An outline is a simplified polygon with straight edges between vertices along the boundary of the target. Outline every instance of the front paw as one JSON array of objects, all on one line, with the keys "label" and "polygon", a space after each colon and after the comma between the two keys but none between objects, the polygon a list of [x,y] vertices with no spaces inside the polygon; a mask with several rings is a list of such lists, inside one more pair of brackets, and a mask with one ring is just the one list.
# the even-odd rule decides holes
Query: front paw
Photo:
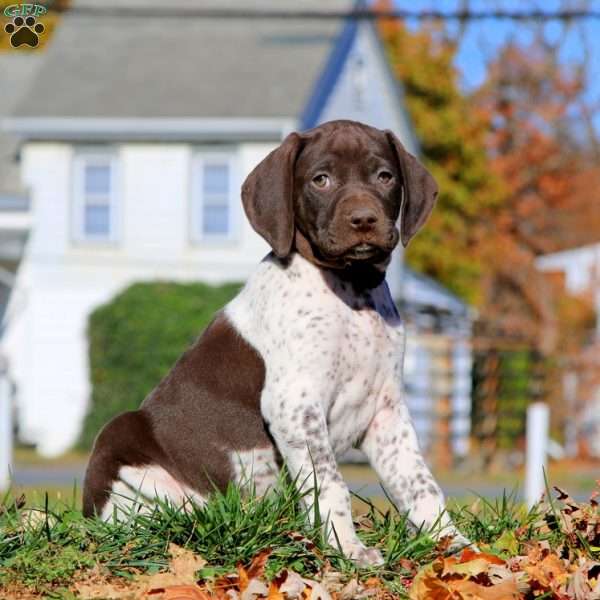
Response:
[{"label": "front paw", "polygon": [[343,551],[345,556],[355,562],[359,566],[363,567],[376,566],[380,566],[384,564],[384,560],[380,551],[376,548],[364,546],[361,542],[352,542],[354,543],[343,545]]}]

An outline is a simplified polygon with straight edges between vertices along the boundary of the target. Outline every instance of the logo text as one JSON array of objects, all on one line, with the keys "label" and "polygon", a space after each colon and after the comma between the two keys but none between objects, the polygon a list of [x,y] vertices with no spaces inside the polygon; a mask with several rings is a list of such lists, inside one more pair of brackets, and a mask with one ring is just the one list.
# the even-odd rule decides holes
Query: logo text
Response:
[{"label": "logo text", "polygon": [[47,8],[44,6],[36,4],[14,4],[7,6],[4,10],[4,15],[10,18],[18,16],[22,16],[23,17],[27,16],[32,15],[36,17],[43,15],[47,13]]}]

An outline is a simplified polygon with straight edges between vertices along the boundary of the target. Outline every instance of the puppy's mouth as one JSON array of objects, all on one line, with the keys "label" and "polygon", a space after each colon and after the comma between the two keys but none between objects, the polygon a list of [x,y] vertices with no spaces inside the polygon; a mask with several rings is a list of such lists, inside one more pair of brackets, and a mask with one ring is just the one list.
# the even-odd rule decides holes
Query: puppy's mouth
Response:
[{"label": "puppy's mouth", "polygon": [[365,240],[366,236],[358,236],[344,244],[340,244],[330,232],[318,234],[312,238],[303,234],[298,227],[298,233],[310,246],[312,254],[319,264],[334,268],[343,269],[355,265],[371,265],[385,268],[389,262],[391,255],[399,240],[399,233],[396,228],[392,229],[384,236],[370,236]]},{"label": "puppy's mouth", "polygon": [[328,260],[337,262],[341,266],[346,266],[353,263],[376,264],[388,261],[390,255],[396,245],[398,236],[393,233],[388,236],[389,240],[382,241],[378,240],[369,240],[361,239],[355,240],[353,244],[340,247],[335,245],[325,244],[316,245],[320,256],[326,257]]},{"label": "puppy's mouth", "polygon": [[344,255],[345,258],[359,261],[368,261],[375,258],[380,258],[384,254],[383,250],[379,247],[369,243],[363,242],[352,247]]}]

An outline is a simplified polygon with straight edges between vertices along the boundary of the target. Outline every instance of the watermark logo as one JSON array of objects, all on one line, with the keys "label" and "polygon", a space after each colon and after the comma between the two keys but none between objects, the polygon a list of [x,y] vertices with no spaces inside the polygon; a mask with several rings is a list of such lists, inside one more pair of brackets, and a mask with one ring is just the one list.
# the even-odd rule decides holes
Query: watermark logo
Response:
[{"label": "watermark logo", "polygon": [[39,36],[45,32],[45,26],[37,19],[47,13],[47,8],[41,5],[35,4],[14,4],[6,7],[3,14],[13,20],[5,24],[4,31],[10,35],[10,43],[15,48],[22,46],[37,47],[39,43]]}]

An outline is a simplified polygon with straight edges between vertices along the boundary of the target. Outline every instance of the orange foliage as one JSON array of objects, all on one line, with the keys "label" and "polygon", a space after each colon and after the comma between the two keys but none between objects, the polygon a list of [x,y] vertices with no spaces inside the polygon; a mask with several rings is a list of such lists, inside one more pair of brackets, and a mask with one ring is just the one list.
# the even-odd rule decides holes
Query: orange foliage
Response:
[{"label": "orange foliage", "polygon": [[502,206],[488,213],[488,234],[481,248],[490,267],[486,277],[486,290],[483,314],[505,331],[530,338],[546,351],[553,351],[566,340],[578,340],[590,324],[591,306],[588,298],[573,299],[567,296],[563,285],[538,272],[535,266],[536,256],[600,239],[600,185],[600,169],[594,165],[572,132],[571,115],[584,87],[579,73],[570,74],[557,63],[556,57],[540,43],[534,42],[530,48],[507,45],[490,67],[487,81],[473,99],[474,108],[486,115],[492,125],[487,143],[491,170],[505,182],[507,193]]}]

